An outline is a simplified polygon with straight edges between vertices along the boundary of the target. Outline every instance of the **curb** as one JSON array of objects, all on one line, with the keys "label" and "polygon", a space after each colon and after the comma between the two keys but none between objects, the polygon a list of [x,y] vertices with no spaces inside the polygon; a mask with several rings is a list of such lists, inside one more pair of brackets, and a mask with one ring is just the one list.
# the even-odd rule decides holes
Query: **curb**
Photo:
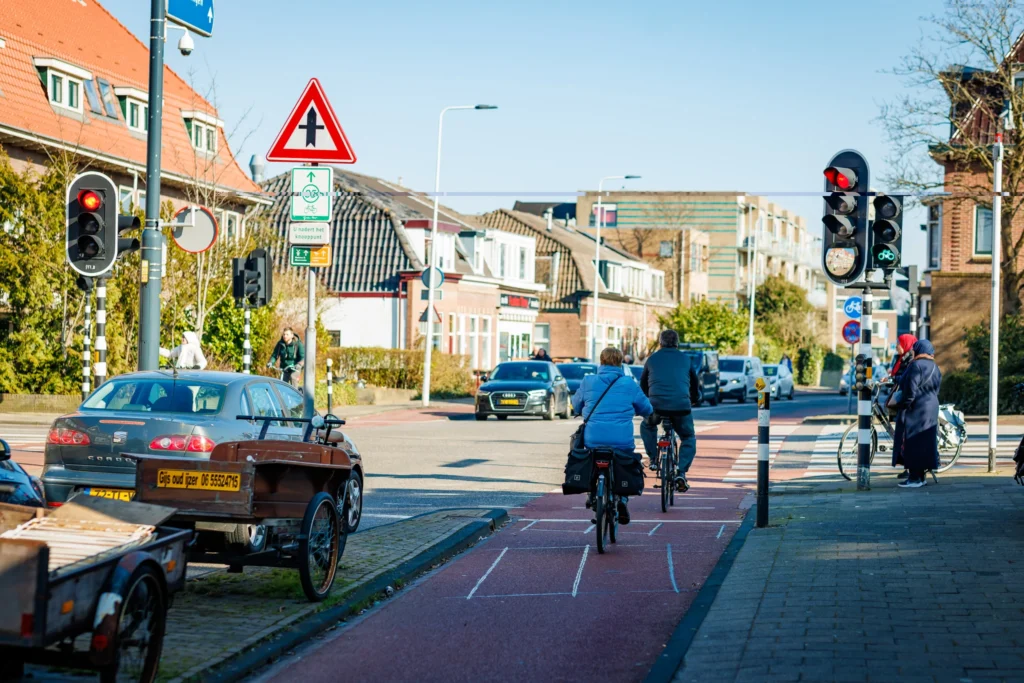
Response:
[{"label": "curb", "polygon": [[673,680],[681,666],[691,644],[717,596],[720,589],[748,535],[754,525],[757,505],[753,505],[748,511],[747,515],[721,556],[691,605],[671,636],[646,677],[643,683],[668,683]]},{"label": "curb", "polygon": [[354,589],[347,597],[345,602],[310,617],[285,629],[267,641],[232,657],[228,661],[194,677],[199,680],[210,683],[230,683],[241,679],[324,631],[334,626],[354,611],[355,606],[385,591],[387,587],[399,580],[407,582],[426,571],[433,565],[445,561],[467,549],[482,539],[492,534],[509,519],[504,509],[493,509],[486,512],[477,520],[432,547],[372,580]]},{"label": "curb", "polygon": [[802,418],[802,424],[826,425],[842,425],[855,423],[857,415],[821,415]]}]

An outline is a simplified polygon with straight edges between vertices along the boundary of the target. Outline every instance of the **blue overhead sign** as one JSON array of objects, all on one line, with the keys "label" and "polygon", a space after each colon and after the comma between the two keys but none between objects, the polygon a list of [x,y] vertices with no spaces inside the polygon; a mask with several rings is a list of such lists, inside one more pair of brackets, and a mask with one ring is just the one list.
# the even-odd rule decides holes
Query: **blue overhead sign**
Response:
[{"label": "blue overhead sign", "polygon": [[854,296],[847,299],[844,306],[844,312],[849,318],[858,319],[862,316],[862,298]]},{"label": "blue overhead sign", "polygon": [[212,35],[214,20],[214,0],[167,0],[167,19],[200,35],[207,37]]}]

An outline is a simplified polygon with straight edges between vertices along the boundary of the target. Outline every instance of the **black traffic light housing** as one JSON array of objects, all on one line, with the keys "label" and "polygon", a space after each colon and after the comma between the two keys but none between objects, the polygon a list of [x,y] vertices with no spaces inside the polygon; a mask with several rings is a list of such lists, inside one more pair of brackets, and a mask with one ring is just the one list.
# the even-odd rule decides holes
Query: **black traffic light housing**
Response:
[{"label": "black traffic light housing", "polygon": [[904,197],[879,194],[874,199],[875,217],[871,229],[870,268],[875,269],[882,269],[888,274],[900,268],[902,244],[903,203]]},{"label": "black traffic light housing", "polygon": [[68,188],[66,210],[66,257],[71,268],[86,278],[98,277],[109,271],[121,253],[139,249],[139,239],[119,238],[120,233],[141,227],[138,217],[119,215],[118,193],[115,184],[105,175],[95,172],[86,172],[75,177]]},{"label": "black traffic light housing", "polygon": [[825,170],[823,232],[823,270],[830,281],[839,286],[850,284],[862,276],[868,261],[868,201],[869,169],[867,161],[860,153],[853,150],[843,150],[832,158]]},{"label": "black traffic light housing", "polygon": [[132,253],[140,249],[141,244],[139,238],[133,238],[121,237],[122,233],[141,228],[141,221],[136,215],[118,215],[117,230],[118,235],[117,244],[117,255],[119,259],[127,254]]},{"label": "black traffic light housing", "polygon": [[244,259],[235,257],[232,262],[233,274],[233,293],[236,303],[236,307],[242,307],[247,300],[249,307],[255,308],[267,305],[272,300],[272,267],[266,250],[262,248],[256,248]]},{"label": "black traffic light housing", "polygon": [[869,379],[867,369],[867,357],[862,354],[856,355],[855,364],[854,388],[859,391],[867,387],[868,381]]}]

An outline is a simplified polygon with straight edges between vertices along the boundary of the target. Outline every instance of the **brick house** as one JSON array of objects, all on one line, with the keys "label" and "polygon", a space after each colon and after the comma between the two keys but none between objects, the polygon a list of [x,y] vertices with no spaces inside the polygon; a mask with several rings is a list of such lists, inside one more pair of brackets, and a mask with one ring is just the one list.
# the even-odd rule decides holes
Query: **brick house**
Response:
[{"label": "brick house", "polygon": [[[119,200],[124,210],[145,206],[145,176],[148,121],[149,49],[97,2],[71,2],[67,0],[4,0],[0,5],[0,144],[17,171],[32,169],[42,174],[54,157],[68,158],[77,172],[92,170],[107,174],[119,186]],[[161,197],[179,206],[196,201],[198,195],[216,212],[222,237],[241,234],[252,208],[267,203],[258,187],[235,162],[217,110],[168,67],[164,70]]]}]

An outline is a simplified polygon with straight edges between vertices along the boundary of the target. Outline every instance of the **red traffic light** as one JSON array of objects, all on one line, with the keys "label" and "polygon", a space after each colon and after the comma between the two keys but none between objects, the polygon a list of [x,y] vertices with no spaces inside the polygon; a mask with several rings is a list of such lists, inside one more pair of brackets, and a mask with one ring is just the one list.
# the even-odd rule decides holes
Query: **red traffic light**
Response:
[{"label": "red traffic light", "polygon": [[849,190],[855,187],[857,183],[857,176],[855,172],[846,168],[830,167],[825,169],[824,174],[829,183],[841,190]]},{"label": "red traffic light", "polygon": [[86,211],[95,212],[102,206],[102,200],[98,194],[91,190],[83,190],[78,193],[77,198],[79,205]]}]

